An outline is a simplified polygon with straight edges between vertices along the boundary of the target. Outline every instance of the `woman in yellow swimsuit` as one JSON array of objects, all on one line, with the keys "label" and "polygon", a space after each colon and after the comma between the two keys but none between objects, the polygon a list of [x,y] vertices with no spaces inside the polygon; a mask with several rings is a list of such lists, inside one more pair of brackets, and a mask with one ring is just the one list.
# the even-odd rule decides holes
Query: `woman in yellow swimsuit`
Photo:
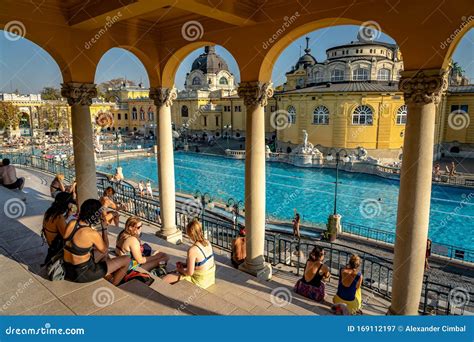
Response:
[{"label": "woman in yellow swimsuit", "polygon": [[216,269],[212,247],[209,241],[204,238],[204,236],[201,225],[196,218],[187,225],[186,232],[189,238],[193,241],[193,245],[188,250],[186,263],[178,262],[176,263],[177,273],[167,275],[162,279],[171,284],[174,284],[181,280],[185,280],[191,282],[204,289],[208,288],[215,283],[215,271]]}]

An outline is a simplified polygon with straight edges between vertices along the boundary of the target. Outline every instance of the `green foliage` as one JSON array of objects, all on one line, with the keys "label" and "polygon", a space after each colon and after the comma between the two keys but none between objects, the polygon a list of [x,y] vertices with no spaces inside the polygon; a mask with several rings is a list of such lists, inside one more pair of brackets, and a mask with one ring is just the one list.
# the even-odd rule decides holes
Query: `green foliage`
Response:
[{"label": "green foliage", "polygon": [[61,99],[61,94],[59,89],[52,87],[44,87],[42,91],[41,92],[41,96],[43,100],[57,100]]},{"label": "green foliage", "polygon": [[21,113],[19,112],[17,107],[10,102],[6,102],[2,101],[0,103],[0,125],[5,128],[9,129],[10,128],[17,129],[19,125],[21,116]]}]

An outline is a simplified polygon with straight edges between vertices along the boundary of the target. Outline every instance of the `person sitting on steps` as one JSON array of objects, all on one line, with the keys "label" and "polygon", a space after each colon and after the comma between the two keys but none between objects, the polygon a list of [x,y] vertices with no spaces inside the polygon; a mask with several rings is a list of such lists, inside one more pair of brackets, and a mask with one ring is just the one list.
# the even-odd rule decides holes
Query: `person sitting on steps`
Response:
[{"label": "person sitting on steps", "polygon": [[359,270],[361,263],[360,257],[356,255],[352,255],[349,260],[349,263],[345,267],[340,269],[340,273],[337,293],[333,299],[333,304],[346,304],[347,308],[351,314],[359,314],[362,306],[362,300],[361,287],[363,280],[363,276]]},{"label": "person sitting on steps", "polygon": [[115,226],[119,226],[119,222],[120,216],[118,211],[123,208],[123,206],[115,203],[113,198],[115,194],[115,190],[111,187],[107,187],[104,191],[103,195],[100,199],[100,203],[101,203],[103,207],[102,212],[102,218],[105,224],[109,225],[114,224]]},{"label": "person sitting on steps", "polygon": [[120,232],[117,238],[116,251],[117,256],[128,255],[131,259],[128,269],[130,271],[140,267],[146,271],[150,271],[168,262],[169,256],[164,253],[157,251],[153,252],[148,256],[144,256],[143,245],[140,240],[141,233],[143,224],[140,218],[133,216],[128,218],[125,224],[125,229]]},{"label": "person sitting on steps", "polygon": [[324,264],[324,258],[325,254],[324,250],[317,246],[316,245],[310,254],[305,266],[303,277],[295,285],[294,291],[306,297],[319,302],[323,301],[325,296],[325,282],[329,280],[330,276],[330,272],[328,266]]},{"label": "person sitting on steps", "polygon": [[186,263],[178,262],[176,263],[177,271],[176,273],[166,275],[163,280],[171,284],[175,284],[181,280],[185,280],[191,282],[204,289],[208,288],[215,283],[215,275],[216,267],[214,259],[214,255],[212,247],[209,241],[204,238],[204,236],[201,225],[197,219],[194,219],[187,225],[186,232],[189,238],[193,241],[193,245],[189,249],[187,253],[187,259]]},{"label": "person sitting on steps", "polygon": [[2,185],[7,188],[12,190],[16,189],[23,190],[25,183],[25,178],[23,177],[18,178],[16,174],[16,170],[14,166],[10,165],[10,161],[8,158],[4,158],[0,167],[0,178],[2,181]]},{"label": "person sitting on steps", "polygon": [[42,232],[43,239],[45,240],[48,245],[48,252],[44,262],[46,264],[58,253],[64,248],[64,237],[67,225],[66,220],[70,214],[71,210],[71,207],[74,203],[72,194],[67,192],[59,192],[56,196],[54,201],[44,214]]},{"label": "person sitting on steps", "polygon": [[244,228],[240,228],[239,234],[232,242],[232,246],[231,259],[232,265],[236,268],[245,261],[246,253],[246,232]]},{"label": "person sitting on steps", "polygon": [[[65,279],[71,281],[81,283],[91,282],[101,278],[105,278],[115,285],[119,285],[127,272],[130,261],[130,256],[121,256],[113,258],[108,257],[109,240],[108,239],[107,227],[102,227],[101,234],[93,227],[101,222],[101,217],[100,213],[102,209],[100,201],[93,199],[88,199],[80,206],[78,221],[71,221],[66,227],[64,251],[64,257]],[[94,258],[94,251],[96,251],[98,257]],[[95,263],[94,259],[99,261]]]}]

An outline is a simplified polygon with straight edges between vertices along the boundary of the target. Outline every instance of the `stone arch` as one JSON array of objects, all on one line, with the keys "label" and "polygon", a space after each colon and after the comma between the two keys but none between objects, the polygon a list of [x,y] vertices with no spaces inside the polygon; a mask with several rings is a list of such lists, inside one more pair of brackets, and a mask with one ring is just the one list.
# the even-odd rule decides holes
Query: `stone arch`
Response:
[{"label": "stone arch", "polygon": [[235,60],[240,74],[240,67],[237,59],[234,56],[236,55],[226,46],[220,45],[219,42],[203,41],[196,41],[198,42],[193,42],[181,47],[172,53],[168,53],[165,59],[161,61],[162,69],[161,76],[161,86],[166,87],[173,87],[175,84],[175,78],[178,70],[184,59],[190,54],[194,51],[209,45],[215,45],[225,49]]},{"label": "stone arch", "polygon": [[[273,67],[278,58],[285,49],[296,40],[309,33],[319,29],[344,25],[353,25],[360,26],[364,21],[348,18],[326,18],[316,21],[308,22],[295,28],[284,35],[277,41],[268,50],[261,64],[259,74],[259,80],[264,81],[262,82],[270,81]],[[391,36],[388,32],[381,30],[385,33]]]}]

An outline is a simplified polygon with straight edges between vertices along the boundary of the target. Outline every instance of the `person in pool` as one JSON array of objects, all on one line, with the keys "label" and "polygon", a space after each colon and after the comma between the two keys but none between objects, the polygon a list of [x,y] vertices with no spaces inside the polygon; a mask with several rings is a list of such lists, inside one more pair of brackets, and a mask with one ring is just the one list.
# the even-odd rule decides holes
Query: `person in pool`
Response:
[{"label": "person in pool", "polygon": [[171,284],[175,284],[181,280],[185,280],[191,282],[204,289],[208,288],[215,283],[215,275],[216,267],[214,259],[214,255],[212,247],[209,241],[204,238],[204,236],[201,225],[196,218],[187,225],[186,232],[189,238],[193,241],[193,245],[189,249],[187,253],[187,261],[184,263],[180,262],[176,262],[177,272],[166,275],[163,280]]}]

